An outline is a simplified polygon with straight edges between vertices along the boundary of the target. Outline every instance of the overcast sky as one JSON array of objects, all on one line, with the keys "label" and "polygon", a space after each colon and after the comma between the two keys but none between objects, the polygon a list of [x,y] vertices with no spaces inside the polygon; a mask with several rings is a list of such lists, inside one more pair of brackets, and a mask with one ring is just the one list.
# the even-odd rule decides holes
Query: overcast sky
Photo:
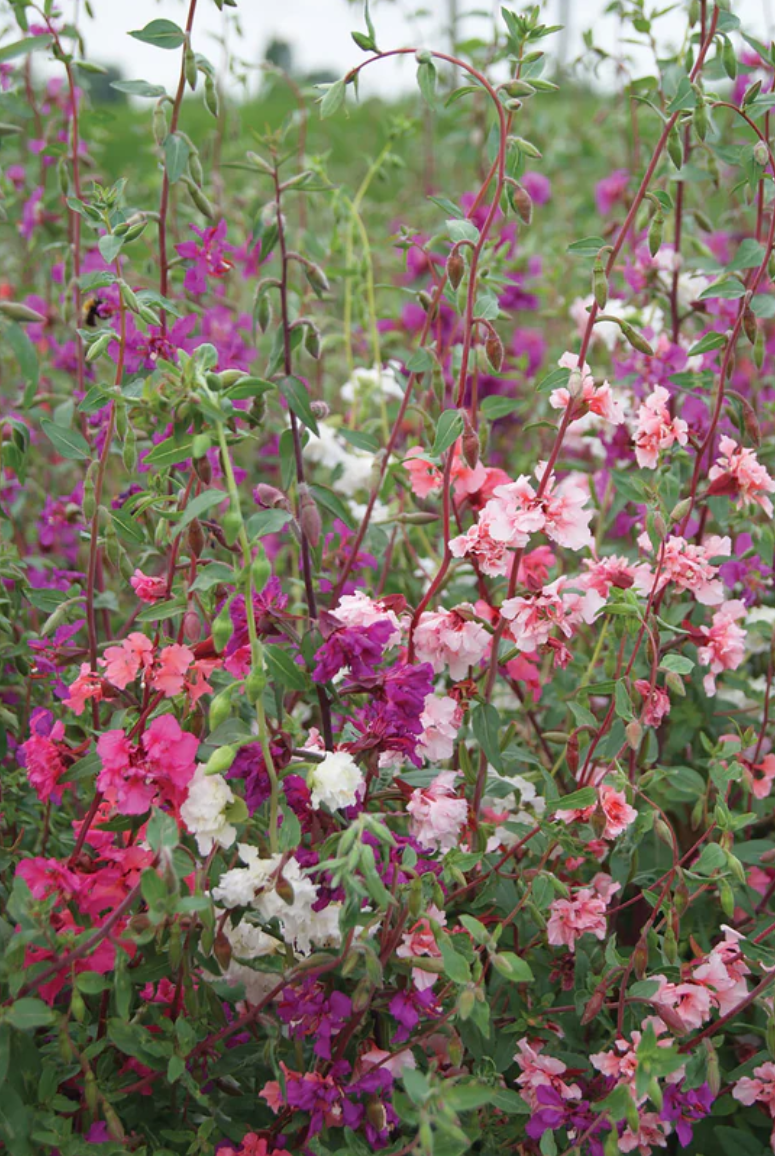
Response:
[{"label": "overcast sky", "polygon": [[[340,74],[362,55],[348,35],[353,28],[362,28],[361,4],[340,0],[239,0],[237,9],[244,33],[238,43],[232,33],[235,51],[242,57],[259,62],[269,41],[278,36],[292,43],[297,67],[305,71],[328,68]],[[141,78],[173,86],[179,69],[179,52],[157,50],[134,40],[126,33],[162,16],[183,24],[189,0],[90,0],[97,19],[81,21],[90,58],[119,65],[127,79]],[[381,48],[421,43],[444,47],[444,27],[449,0],[371,0]],[[571,57],[581,50],[580,31],[593,25],[597,43],[610,50],[617,46],[618,20],[603,13],[608,0],[570,0],[572,36],[570,43]],[[220,51],[212,36],[222,32],[224,19],[213,0],[199,0],[196,16],[194,45],[217,64]],[[763,37],[775,11],[775,0],[733,0],[732,9],[750,32]],[[365,88],[385,92],[413,81],[414,68],[408,61],[382,64],[374,68]],[[665,40],[680,37],[684,22],[683,11],[662,18],[658,25]],[[458,0],[459,12],[476,9],[497,12],[495,0]],[[544,0],[546,22],[557,23],[562,0]],[[488,27],[484,18],[466,18],[464,28],[468,34]],[[81,0],[59,0],[64,13],[69,16]],[[512,0],[508,5],[519,12],[524,3]],[[412,18],[411,13],[421,7],[428,15]],[[648,58],[641,56],[640,61],[648,68]]]}]

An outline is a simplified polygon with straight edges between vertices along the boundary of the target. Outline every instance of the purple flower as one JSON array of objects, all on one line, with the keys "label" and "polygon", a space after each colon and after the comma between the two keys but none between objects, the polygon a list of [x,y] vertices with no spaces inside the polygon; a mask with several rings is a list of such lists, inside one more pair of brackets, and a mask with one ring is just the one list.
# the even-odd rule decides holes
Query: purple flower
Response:
[{"label": "purple flower", "polygon": [[[333,631],[314,656],[317,663],[312,676],[318,682],[330,681],[341,669],[348,668],[353,678],[360,680],[372,677],[376,674],[376,667],[382,660],[385,647],[393,632],[393,626],[388,620],[374,622],[367,626],[343,626]],[[328,624],[338,621],[335,615],[325,614]]]},{"label": "purple flower", "polygon": [[598,212],[604,216],[608,214],[616,203],[624,199],[631,175],[627,169],[617,169],[607,177],[597,183],[595,191],[595,199]]},{"label": "purple flower", "polygon": [[733,557],[719,567],[719,574],[726,586],[731,589],[739,583],[742,587],[741,598],[745,605],[750,607],[756,602],[759,595],[764,592],[772,577],[773,570],[758,554],[744,559],[744,554],[751,550],[753,545],[751,534],[743,533],[736,537],[733,548]]},{"label": "purple flower", "polygon": [[526,171],[521,178],[521,183],[528,193],[534,204],[540,206],[548,202],[551,196],[551,183],[548,177],[541,173],[533,171]]},{"label": "purple flower", "polygon": [[662,1119],[673,1123],[681,1146],[685,1147],[691,1142],[693,1133],[693,1124],[710,1113],[714,1098],[708,1083],[703,1083],[700,1087],[684,1091],[682,1085],[674,1084],[668,1085],[665,1091],[661,1115]]},{"label": "purple flower", "polygon": [[298,1039],[314,1037],[313,1053],[324,1059],[331,1059],[331,1041],[344,1025],[352,1013],[352,1003],[349,997],[336,990],[327,997],[323,985],[310,976],[297,985],[284,988],[276,1009],[280,1020],[288,1026],[290,1037]]},{"label": "purple flower", "polygon": [[186,241],[176,246],[177,253],[182,257],[193,262],[186,271],[184,282],[184,288],[193,294],[201,295],[207,291],[207,277],[221,278],[233,265],[224,256],[227,251],[231,252],[233,247],[225,243],[227,223],[223,218],[218,224],[202,230],[192,225],[192,230],[200,237],[200,242]]},{"label": "purple flower", "polygon": [[22,219],[19,229],[20,235],[29,241],[38,226],[44,219],[41,203],[44,192],[42,186],[38,186],[24,203],[22,210]]},{"label": "purple flower", "polygon": [[421,992],[413,987],[398,992],[391,1000],[388,1006],[388,1010],[399,1026],[393,1037],[393,1042],[398,1043],[406,1041],[417,1026],[422,1016],[434,1016],[437,1008],[435,996],[432,987]]}]

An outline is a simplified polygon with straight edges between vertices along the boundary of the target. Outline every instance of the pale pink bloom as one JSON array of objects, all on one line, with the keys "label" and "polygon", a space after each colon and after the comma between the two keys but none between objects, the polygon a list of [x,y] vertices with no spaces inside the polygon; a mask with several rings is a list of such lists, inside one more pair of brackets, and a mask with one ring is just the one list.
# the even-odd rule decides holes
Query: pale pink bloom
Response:
[{"label": "pale pink bloom", "polygon": [[213,688],[207,681],[213,670],[221,666],[220,660],[214,659],[195,660],[186,676],[185,686],[190,702],[193,706],[203,695],[213,693]]},{"label": "pale pink bloom", "polygon": [[421,615],[414,633],[414,643],[418,661],[431,663],[435,673],[440,673],[448,666],[451,679],[456,681],[467,677],[469,668],[476,665],[489,653],[491,637],[487,630],[468,616],[474,612],[470,603],[463,603],[451,610],[427,611]]},{"label": "pale pink bloom", "polygon": [[394,611],[380,602],[373,600],[362,591],[356,591],[352,594],[342,596],[337,604],[334,612],[337,619],[348,627],[370,626],[376,622],[389,622],[394,629],[387,642],[385,646],[395,646],[401,641],[401,628],[399,619]]},{"label": "pale pink bloom", "polygon": [[733,1097],[741,1103],[748,1106],[758,1102],[764,1105],[773,1119],[775,1119],[775,1063],[767,1061],[753,1070],[753,1077],[741,1077],[737,1082],[732,1092]]},{"label": "pale pink bloom", "polygon": [[[593,511],[585,508],[589,498],[589,487],[579,484],[578,475],[574,478],[569,476],[557,484],[552,474],[543,498],[545,514],[544,533],[559,545],[575,551],[593,546],[593,540],[589,525]],[[539,463],[535,472],[540,482],[545,472],[545,463]]]},{"label": "pale pink bloom", "polygon": [[616,838],[626,830],[637,818],[637,811],[627,803],[625,794],[608,785],[603,785],[598,790],[599,805],[607,822],[601,836],[610,840]]},{"label": "pale pink bloom", "polygon": [[605,380],[599,388],[595,386],[594,379],[586,363],[579,369],[578,355],[566,352],[559,360],[559,365],[572,370],[569,386],[556,389],[550,394],[549,402],[552,407],[559,410],[567,410],[570,406],[571,416],[570,426],[574,424],[588,413],[593,413],[615,425],[623,423],[625,417],[622,403],[614,399],[609,382]]},{"label": "pale pink bloom", "polygon": [[712,949],[704,962],[693,968],[692,975],[693,980],[708,988],[714,1005],[723,1016],[736,1007],[749,994],[745,976],[750,975],[750,969],[743,958],[739,945],[740,934],[726,927],[724,939]]},{"label": "pale pink bloom", "polygon": [[700,1028],[711,1016],[711,999],[709,991],[699,983],[689,982],[676,984],[668,982],[663,975],[656,975],[649,978],[660,981],[660,988],[651,998],[658,1012],[661,1007],[671,1009],[679,1019],[685,1030],[694,1030]]},{"label": "pale pink bloom", "polygon": [[102,679],[99,675],[91,671],[89,663],[83,663],[80,667],[79,676],[68,686],[68,698],[64,701],[76,715],[81,715],[85,708],[86,702],[93,699],[99,702],[103,697]]},{"label": "pale pink bloom", "polygon": [[550,907],[550,916],[547,927],[548,943],[557,946],[566,946],[570,952],[574,952],[577,938],[587,933],[592,934],[602,941],[606,936],[606,901],[589,888],[581,888],[568,899],[559,898],[553,901]]},{"label": "pale pink bloom", "polygon": [[[464,533],[449,541],[449,548],[452,555],[458,558],[471,556],[483,574],[492,577],[506,576],[510,573],[512,564],[510,551],[506,543],[493,537],[491,527],[494,510],[492,501],[488,503],[481,512],[477,521]],[[528,541],[526,534],[520,544],[525,545]]]},{"label": "pale pink bloom", "polygon": [[770,795],[775,777],[775,755],[769,754],[764,757],[760,763],[753,766],[746,776],[747,782],[756,798],[762,800]]},{"label": "pale pink bloom", "polygon": [[542,1086],[551,1088],[565,1100],[581,1099],[581,1090],[577,1084],[569,1084],[561,1078],[567,1070],[567,1065],[561,1060],[541,1054],[540,1049],[543,1045],[543,1041],[539,1041],[534,1048],[526,1037],[517,1042],[518,1051],[514,1058],[522,1071],[515,1081],[521,1090],[521,1094],[532,1110],[539,1110],[542,1106],[537,1097],[537,1089]]},{"label": "pale pink bloom", "polygon": [[463,712],[456,700],[448,696],[438,696],[431,694],[424,699],[424,709],[419,719],[424,729],[418,741],[419,752],[431,762],[440,762],[453,757],[455,741],[463,719]]},{"label": "pale pink bloom", "polygon": [[105,668],[105,677],[116,687],[123,690],[133,681],[141,671],[145,673],[151,666],[153,659],[153,643],[143,633],[133,632],[118,645],[106,648],[104,658],[97,661]]},{"label": "pale pink bloom", "polygon": [[[431,918],[442,926],[446,925],[446,915],[433,905],[429,905],[426,917],[421,918],[408,930],[403,934],[402,941],[395,953],[400,958],[408,959],[420,957],[442,958],[429,922]],[[412,980],[418,991],[423,991],[434,986],[437,976],[434,972],[426,971],[420,968],[412,968]]]},{"label": "pale pink bloom", "polygon": [[145,602],[152,603],[162,600],[167,597],[167,582],[166,578],[145,575],[138,567],[130,579],[130,583],[139,598]]},{"label": "pale pink bloom", "polygon": [[410,1048],[405,1048],[393,1053],[381,1049],[373,1043],[361,1053],[357,1060],[354,1068],[353,1077],[356,1081],[365,1073],[378,1065],[390,1072],[395,1079],[399,1078],[405,1069],[415,1069],[417,1065],[416,1060]]},{"label": "pale pink bloom", "polygon": [[512,547],[521,548],[527,544],[530,534],[540,532],[545,527],[545,516],[541,502],[536,497],[536,493],[527,475],[521,475],[516,481],[497,487],[492,498],[485,507],[485,511],[489,516],[489,532],[494,539]]},{"label": "pale pink bloom", "polygon": [[412,816],[411,833],[423,846],[431,850],[447,851],[458,845],[460,833],[467,819],[468,805],[466,799],[457,796],[454,787],[456,772],[445,771],[440,773],[427,788],[414,790],[407,805],[407,811]]},{"label": "pale pink bloom", "polygon": [[[591,1055],[590,1060],[593,1066],[604,1075],[620,1084],[628,1085],[637,1103],[643,1103],[648,1096],[637,1097],[635,1078],[638,1064],[637,1053],[642,1037],[641,1031],[632,1030],[630,1041],[622,1037],[616,1039],[611,1050]],[[644,1027],[651,1026],[657,1038],[667,1031],[663,1022],[656,1017],[648,1017],[644,1022]],[[669,1036],[658,1040],[658,1046],[670,1049],[674,1039]],[[669,1077],[667,1082],[676,1082],[682,1078],[685,1071],[683,1067]]]},{"label": "pale pink bloom", "polygon": [[520,651],[534,651],[540,646],[546,644],[553,629],[558,628],[566,638],[572,637],[576,626],[583,622],[590,625],[606,602],[594,589],[587,590],[577,589],[581,583],[560,575],[555,581],[544,587],[540,594],[528,597],[518,596],[503,603],[500,613],[510,622],[509,633]]},{"label": "pale pink bloom", "polygon": [[708,473],[711,484],[709,494],[734,492],[737,496],[736,507],[741,508],[750,502],[759,505],[770,518],[773,514],[773,503],[767,495],[775,491],[775,480],[769,474],[767,470],[758,460],[756,453],[753,449],[740,447],[733,439],[723,435],[720,440],[720,455]]},{"label": "pale pink bloom", "polygon": [[681,419],[671,417],[668,407],[670,393],[663,387],[658,386],[639,408],[635,437],[635,449],[638,465],[642,468],[656,469],[660,451],[671,448],[676,442],[683,447],[688,443],[688,425]]},{"label": "pale pink bloom", "polygon": [[584,559],[583,564],[589,570],[584,580],[585,586],[596,590],[604,599],[608,598],[611,588],[626,590],[631,588],[644,596],[649,594],[653,585],[653,574],[647,562],[633,563],[623,557],[612,555],[597,559]]},{"label": "pale pink bloom", "polygon": [[698,647],[698,659],[701,665],[710,666],[710,671],[702,680],[707,695],[714,696],[716,691],[716,676],[725,670],[736,670],[745,659],[745,640],[748,632],[736,623],[741,618],[745,618],[747,611],[745,604],[739,600],[730,600],[722,605],[720,609],[713,614],[711,627],[705,632],[706,638],[704,645]]},{"label": "pale pink bloom", "polygon": [[637,679],[634,684],[635,688],[644,699],[642,719],[643,724],[647,726],[659,727],[663,719],[670,711],[670,699],[665,690],[656,686],[652,689],[650,681],[646,679]]},{"label": "pale pink bloom", "polygon": [[461,498],[479,493],[488,483],[488,470],[479,460],[474,467],[469,466],[462,454],[462,439],[458,439],[455,445],[450,475],[453,485],[455,496]]},{"label": "pale pink bloom", "polygon": [[[410,476],[410,483],[413,493],[422,499],[443,486],[443,473],[435,464],[428,460],[425,451],[420,447],[411,447],[404,456],[402,463]],[[450,475],[456,497],[461,498],[477,493],[487,483],[488,477],[486,468],[479,461],[473,468],[468,465],[462,455],[461,438],[454,445]]]},{"label": "pale pink bloom", "polygon": [[657,1112],[644,1112],[640,1113],[638,1131],[634,1132],[628,1125],[618,1141],[618,1148],[620,1152],[632,1152],[637,1150],[640,1156],[650,1156],[654,1146],[663,1148],[667,1146],[667,1137],[672,1129],[672,1125],[668,1122],[662,1120]]},{"label": "pale pink bloom", "polygon": [[716,576],[719,568],[710,562],[712,558],[720,556],[728,557],[731,552],[731,539],[727,536],[711,535],[699,545],[687,541],[681,536],[668,537],[664,545],[663,563],[659,581],[660,589],[672,581],[679,589],[690,591],[701,604],[712,606],[719,605],[724,599],[724,585]]},{"label": "pale pink bloom", "polygon": [[167,697],[172,697],[182,692],[185,684],[185,675],[194,659],[194,653],[189,647],[175,643],[162,649],[158,657],[158,663],[153,672],[152,679],[152,685],[154,689],[161,692]]},{"label": "pale pink bloom", "polygon": [[[517,578],[519,586],[524,586],[533,591],[538,591],[546,584],[550,571],[556,560],[553,550],[547,545],[542,545],[522,555],[519,565]],[[480,617],[485,616],[480,613]]]}]

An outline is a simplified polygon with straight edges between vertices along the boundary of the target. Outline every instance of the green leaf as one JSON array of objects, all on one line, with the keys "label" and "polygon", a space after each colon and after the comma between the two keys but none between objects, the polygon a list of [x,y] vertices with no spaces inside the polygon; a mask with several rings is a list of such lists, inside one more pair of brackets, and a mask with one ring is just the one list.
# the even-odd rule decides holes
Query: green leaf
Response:
[{"label": "green leaf", "polygon": [[186,35],[178,25],[168,19],[155,19],[147,24],[143,29],[129,32],[130,36],[139,41],[167,50],[173,50],[183,45],[186,39]]},{"label": "green leaf", "polygon": [[448,978],[457,984],[465,984],[471,981],[471,973],[469,964],[463,956],[456,952],[448,936],[444,936],[438,941],[438,945],[444,966],[444,971]]},{"label": "green leaf", "polygon": [[119,81],[111,82],[110,87],[126,94],[139,97],[157,98],[165,95],[166,91],[164,87],[160,85],[155,85],[141,79],[139,80]]},{"label": "green leaf", "polygon": [[5,1020],[17,1029],[24,1031],[31,1031],[39,1027],[48,1026],[54,1022],[54,1012],[40,999],[32,997],[25,997],[15,1001],[6,1011]]},{"label": "green leaf", "polygon": [[92,454],[88,443],[80,433],[69,428],[65,429],[49,419],[43,418],[40,423],[43,431],[52,444],[59,455],[70,460],[87,460]]},{"label": "green leaf", "polygon": [[731,300],[738,299],[744,296],[746,292],[745,286],[740,281],[735,278],[725,278],[715,282],[700,293],[698,300],[702,300],[719,298]]},{"label": "green leaf", "polygon": [[310,484],[310,490],[317,503],[342,522],[350,529],[354,529],[356,524],[348,506],[330,488],[315,484]]},{"label": "green leaf", "polygon": [[235,573],[232,567],[224,563],[211,562],[199,572],[194,582],[190,588],[193,591],[207,591],[220,584],[227,583],[233,583],[235,579]]},{"label": "green leaf", "polygon": [[229,498],[227,494],[220,490],[213,489],[202,492],[188,503],[181,519],[177,524],[176,528],[179,533],[188,526],[193,520],[201,517],[209,511]]},{"label": "green leaf", "polygon": [[570,377],[570,369],[560,367],[552,371],[544,378],[538,384],[536,388],[538,393],[547,393],[559,388],[563,388],[567,387]]},{"label": "green leaf", "polygon": [[492,938],[488,930],[480,921],[469,915],[463,914],[459,917],[461,923],[478,944],[482,945],[486,945],[490,943]]},{"label": "green leaf", "polygon": [[165,812],[155,808],[145,830],[148,843],[152,850],[157,852],[164,848],[172,848],[178,845],[178,829],[177,824],[173,818]]},{"label": "green leaf", "polygon": [[345,102],[346,94],[346,87],[344,79],[340,79],[326,86],[324,94],[320,102],[320,113],[322,120],[335,115],[342,108]]},{"label": "green leaf", "polygon": [[106,263],[110,264],[114,261],[120,252],[123,244],[123,238],[114,234],[105,234],[98,239],[98,247],[101,255]]},{"label": "green leaf", "polygon": [[171,437],[154,446],[145,456],[143,460],[145,464],[163,468],[172,466],[190,458],[193,436],[187,435],[180,438]]},{"label": "green leaf", "polygon": [[660,669],[673,672],[682,675],[690,674],[696,664],[690,659],[682,655],[672,653],[664,656],[660,663]]},{"label": "green leaf", "polygon": [[294,850],[298,847],[301,842],[302,835],[301,828],[299,821],[295,814],[289,806],[284,806],[282,809],[283,820],[279,832],[279,847],[282,852]]},{"label": "green leaf", "polygon": [[183,175],[187,167],[191,151],[188,143],[178,132],[168,134],[164,142],[165,166],[170,184],[175,184]]},{"label": "green leaf", "polygon": [[493,421],[497,420],[514,412],[519,408],[520,402],[511,398],[491,396],[483,399],[480,407],[483,414],[488,420]]},{"label": "green leaf", "polygon": [[136,621],[142,623],[164,621],[186,612],[186,602],[182,597],[165,601],[159,602],[149,605],[137,614]]},{"label": "green leaf", "polygon": [[249,518],[246,525],[248,535],[251,540],[282,531],[290,519],[292,515],[283,509],[260,510]]},{"label": "green leaf", "polygon": [[501,975],[513,982],[521,983],[532,982],[534,978],[531,968],[524,959],[512,952],[503,952],[491,957],[492,964]]},{"label": "green leaf", "polygon": [[287,689],[304,690],[308,687],[308,680],[303,666],[299,666],[284,649],[277,645],[269,645],[264,647],[264,652],[269,679]]},{"label": "green leaf", "polygon": [[417,76],[418,85],[423,96],[428,105],[433,109],[437,107],[436,90],[437,72],[435,66],[431,60],[424,60],[418,65]]},{"label": "green leaf", "polygon": [[479,703],[472,712],[471,719],[473,732],[489,763],[498,771],[502,770],[502,760],[498,737],[500,724],[500,717],[496,708],[489,703]]},{"label": "green leaf", "polygon": [[461,436],[464,426],[463,414],[458,410],[450,409],[442,412],[437,425],[433,446],[431,452],[433,456],[439,457]]},{"label": "green leaf", "polygon": [[559,811],[581,809],[595,805],[597,798],[597,794],[594,787],[585,787],[562,797],[552,804],[554,810]]},{"label": "green leaf", "polygon": [[39,379],[39,370],[37,354],[33,344],[20,325],[10,323],[3,329],[3,334],[11,347],[19,367],[25,386],[23,405],[27,407],[33,402]]},{"label": "green leaf", "polygon": [[517,1093],[509,1089],[501,1088],[491,1088],[491,1103],[501,1111],[511,1114],[530,1114],[530,1107]]},{"label": "green leaf", "polygon": [[294,376],[286,376],[279,383],[279,389],[291,410],[308,429],[316,436],[320,436],[317,422],[311,408],[309,394],[306,386],[300,379]]},{"label": "green leaf", "polygon": [[52,35],[46,34],[39,36],[27,37],[7,45],[0,47],[0,62],[4,62],[22,55],[26,55],[34,51],[46,50],[53,42]]},{"label": "green leaf", "polygon": [[684,75],[679,82],[674,96],[667,108],[667,113],[671,115],[676,112],[693,110],[697,104],[697,99],[696,94],[688,77]]},{"label": "green leaf", "polygon": [[464,240],[473,242],[475,245],[478,241],[480,236],[479,228],[471,221],[466,219],[451,219],[446,221],[447,230],[452,241],[456,243]]},{"label": "green leaf", "polygon": [[444,1088],[443,1101],[446,1107],[456,1112],[463,1112],[470,1111],[491,1103],[493,1088],[487,1085],[461,1082]]},{"label": "green leaf", "polygon": [[765,258],[765,248],[753,238],[745,238],[741,243],[732,261],[728,264],[727,269],[734,272],[742,271],[759,266]]},{"label": "green leaf", "polygon": [[106,987],[110,986],[109,980],[103,975],[97,972],[91,971],[87,971],[78,974],[75,979],[75,984],[79,991],[88,995],[100,994]]},{"label": "green leaf", "polygon": [[568,252],[578,256],[595,256],[607,243],[604,238],[597,236],[588,236],[570,244],[567,250]]},{"label": "green leaf", "polygon": [[694,356],[719,349],[725,346],[727,341],[725,335],[718,333],[712,332],[707,334],[689,350],[688,356]]},{"label": "green leaf", "polygon": [[615,712],[621,718],[630,720],[633,716],[633,708],[629,692],[624,681],[620,680],[615,684],[614,695]]}]

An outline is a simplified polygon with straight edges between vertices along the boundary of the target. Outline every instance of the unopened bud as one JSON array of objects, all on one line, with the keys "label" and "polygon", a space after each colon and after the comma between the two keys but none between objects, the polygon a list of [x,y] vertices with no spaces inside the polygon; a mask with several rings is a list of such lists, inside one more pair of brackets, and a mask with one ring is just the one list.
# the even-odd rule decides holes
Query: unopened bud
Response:
[{"label": "unopened bud", "polygon": [[[706,1037],[702,1042],[705,1049],[707,1058],[706,1063],[706,1081],[713,1097],[717,1096],[720,1090],[721,1084],[719,1060],[713,1041]],[[775,1051],[771,1054],[775,1055]]]},{"label": "unopened bud", "polygon": [[198,185],[191,181],[187,186],[192,201],[202,214],[209,220],[214,220],[216,215],[215,208]]},{"label": "unopened bud", "polygon": [[230,717],[232,708],[231,697],[227,692],[222,692],[214,697],[211,702],[208,714],[208,723],[211,731],[215,731],[218,727]]},{"label": "unopened bud", "polygon": [[625,727],[625,732],[627,743],[634,752],[637,752],[641,744],[643,731],[640,722],[633,718]]},{"label": "unopened bud", "polygon": [[474,1011],[476,1000],[474,989],[467,987],[460,991],[457,1005],[457,1009],[459,1017],[463,1021],[467,1020]]},{"label": "unopened bud", "polygon": [[85,356],[86,361],[90,363],[98,359],[101,355],[107,351],[108,347],[115,339],[115,334],[112,330],[102,334],[93,342],[88,346]]},{"label": "unopened bud", "polygon": [[676,169],[681,169],[683,162],[683,151],[679,133],[675,124],[668,135],[667,144],[667,150],[671,161]]},{"label": "unopened bud", "polygon": [[99,470],[99,460],[94,460],[90,465],[87,471],[83,487],[83,493],[81,509],[84,520],[90,523],[95,515],[97,510],[96,501],[96,481]]},{"label": "unopened bud", "polygon": [[720,903],[722,910],[727,917],[731,919],[734,915],[735,905],[734,895],[732,889],[726,879],[720,879],[718,883],[718,894]]},{"label": "unopened bud", "polygon": [[227,745],[218,748],[211,754],[204,766],[203,771],[205,775],[222,774],[229,770],[233,763],[237,753],[236,748],[231,745]]},{"label": "unopened bud", "polygon": [[693,124],[697,137],[703,142],[706,138],[709,126],[709,120],[707,108],[703,98],[701,103],[698,101],[693,113]]},{"label": "unopened bud", "polygon": [[228,608],[225,605],[223,609],[212,623],[212,636],[213,644],[217,653],[221,653],[224,649],[233,634],[233,627]]},{"label": "unopened bud", "polygon": [[447,260],[446,267],[446,271],[450,284],[455,291],[462,282],[466,269],[465,260],[457,249],[453,249]]},{"label": "unopened bud", "polygon": [[675,933],[671,923],[668,923],[663,938],[663,952],[666,960],[671,964],[676,964],[678,957],[678,948]]},{"label": "unopened bud", "polygon": [[263,693],[267,682],[265,671],[253,669],[246,678],[244,686],[247,701],[252,705],[256,703]]},{"label": "unopened bud", "polygon": [[222,972],[226,971],[230,964],[232,956],[232,948],[229,940],[223,931],[219,931],[215,937],[213,944],[213,953],[220,967]]},{"label": "unopened bud", "polygon": [[214,80],[208,75],[205,79],[205,105],[209,112],[217,119],[219,110],[219,101],[217,89]]},{"label": "unopened bud", "polygon": [[313,262],[305,263],[304,268],[306,279],[318,298],[322,298],[330,289],[330,284],[326,275],[322,268]]},{"label": "unopened bud", "polygon": [[648,234],[648,245],[651,256],[655,257],[661,247],[664,231],[664,216],[662,212],[655,213],[650,226]]},{"label": "unopened bud", "polygon": [[646,973],[648,966],[649,952],[647,940],[641,936],[633,952],[633,968],[638,979],[642,979]]},{"label": "unopened bud", "polygon": [[299,488],[299,522],[302,533],[313,547],[317,546],[320,540],[322,529],[322,524],[317,505],[307,486],[302,484]]},{"label": "unopened bud", "polygon": [[98,1092],[95,1075],[90,1068],[85,1074],[84,1079],[84,1097],[87,1107],[92,1115],[96,1114],[99,1100]]},{"label": "unopened bud", "polygon": [[187,545],[191,556],[197,558],[202,554],[205,546],[205,535],[201,524],[199,520],[195,518],[189,525],[187,533]]},{"label": "unopened bud", "polygon": [[12,320],[21,323],[33,322],[37,323],[41,323],[45,321],[45,317],[36,310],[22,303],[4,300],[0,302],[0,313]]},{"label": "unopened bud", "polygon": [[659,839],[671,848],[673,845],[673,838],[669,825],[658,815],[654,821],[654,830]]},{"label": "unopened bud", "polygon": [[490,330],[485,345],[485,351],[488,362],[495,372],[499,372],[503,364],[504,352],[503,345],[499,336],[494,330]]},{"label": "unopened bud", "polygon": [[156,104],[153,114],[153,132],[155,141],[157,145],[162,146],[168,134],[168,125],[165,104],[161,101]]},{"label": "unopened bud", "polygon": [[322,344],[320,332],[316,326],[309,321],[305,326],[304,346],[306,351],[313,359],[319,360],[322,350]]},{"label": "unopened bud", "polygon": [[201,621],[197,612],[193,609],[188,609],[183,618],[183,634],[187,641],[192,642],[197,642],[201,636]]},{"label": "unopened bud", "polygon": [[480,451],[480,445],[479,438],[470,421],[466,412],[464,416],[464,430],[461,441],[462,454],[465,461],[471,470],[475,469],[479,461]]},{"label": "unopened bud", "polygon": [[753,157],[757,164],[762,168],[766,168],[769,162],[769,151],[766,144],[763,140],[758,139],[753,147]]},{"label": "unopened bud", "polygon": [[655,352],[645,338],[637,332],[634,327],[627,322],[621,321],[620,326],[621,332],[630,345],[638,351],[643,353],[648,356],[653,357]]},{"label": "unopened bud", "polygon": [[601,260],[597,259],[593,268],[592,285],[594,298],[599,308],[604,310],[608,297],[608,280]]},{"label": "unopened bud", "polygon": [[685,498],[678,502],[673,508],[670,514],[670,519],[673,524],[682,522],[685,517],[690,513],[693,504],[691,498]]},{"label": "unopened bud", "polygon": [[106,1126],[111,1137],[115,1140],[121,1142],[125,1140],[126,1136],[125,1131],[117,1114],[113,1108],[107,1101],[103,1101],[102,1110]]},{"label": "unopened bud", "polygon": [[682,677],[676,672],[670,671],[665,674],[665,686],[670,692],[681,697],[686,697],[686,688]]},{"label": "unopened bud", "polygon": [[232,506],[223,517],[221,524],[226,544],[230,546],[234,544],[239,536],[243,526],[243,518],[240,510]]},{"label": "unopened bud", "polygon": [[511,198],[520,218],[525,225],[530,225],[532,221],[533,209],[533,203],[532,199],[527,191],[522,185],[517,183],[509,186],[511,190]]}]

